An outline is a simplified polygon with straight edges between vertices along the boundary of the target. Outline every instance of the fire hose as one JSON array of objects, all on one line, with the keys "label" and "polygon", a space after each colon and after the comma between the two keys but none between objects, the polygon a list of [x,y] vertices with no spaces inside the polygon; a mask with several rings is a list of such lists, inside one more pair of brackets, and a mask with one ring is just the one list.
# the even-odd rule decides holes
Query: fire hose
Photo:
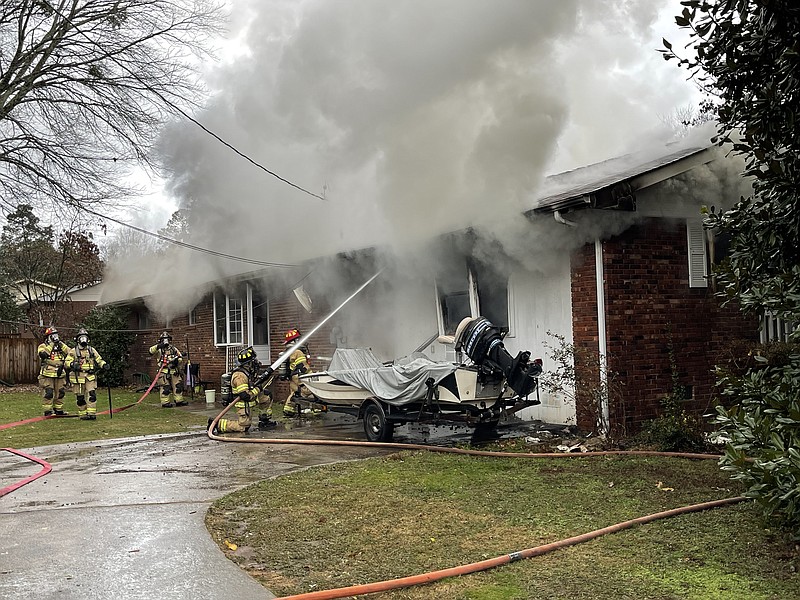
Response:
[{"label": "fire hose", "polygon": [[[640,517],[551,543],[514,552],[477,562],[401,578],[341,588],[284,596],[282,600],[329,600],[398,589],[435,582],[446,578],[488,570],[516,561],[541,555],[636,526],[679,515],[731,505],[748,499],[740,496],[681,507]],[[218,422],[235,404],[230,403],[210,422],[206,433],[209,439],[222,442],[248,443],[372,447],[386,449],[415,450],[476,456],[511,458],[564,458],[608,456],[615,455],[671,457],[704,460],[718,460],[719,456],[706,454],[647,451],[598,451],[578,453],[524,453],[475,450],[418,444],[309,439],[255,438],[230,438],[213,433]],[[276,370],[288,357],[295,348],[300,346],[339,310],[378,276],[379,271],[307,334],[303,336],[280,356],[268,369],[267,375],[274,374]],[[0,490],[0,497],[50,472],[50,465],[39,459],[9,448],[4,449],[44,466],[39,473]],[[158,378],[154,378],[150,386],[137,402],[112,411],[118,412],[139,404],[151,391]],[[52,417],[40,417],[0,426],[0,430],[18,425],[44,420]]]},{"label": "fire hose", "polygon": [[[340,588],[283,596],[281,600],[332,600],[432,583],[447,578],[488,570],[521,560],[538,556],[595,539],[602,536],[670,517],[732,505],[748,499],[740,496],[681,507],[636,518],[555,542],[501,555],[490,559],[396,579]],[[615,455],[672,457],[702,460],[717,460],[719,456],[706,454],[648,451],[597,451],[578,453],[523,453],[475,450],[418,444],[371,442],[340,440],[265,438],[230,438],[212,433],[217,423],[235,404],[230,403],[211,422],[207,431],[208,438],[219,442],[370,447],[386,449],[415,450],[476,456],[508,458],[567,458],[609,456]],[[42,471],[0,490],[1,497],[49,473],[52,467],[42,460],[11,448],[2,448],[7,451],[43,466]],[[113,410],[117,412],[137,406],[150,392],[158,379],[154,379],[147,391],[134,403]],[[0,425],[0,430],[26,423],[46,419],[44,417]]]},{"label": "fire hose", "polygon": [[[19,456],[25,459],[42,465],[42,470],[34,475],[28,477],[13,484],[0,488],[0,498],[47,474],[52,470],[52,466],[43,460],[15,449],[9,448],[0,448],[0,450],[5,451]],[[157,375],[142,396],[134,403],[113,409],[111,407],[110,386],[109,389],[109,410],[100,412],[97,414],[107,414],[111,415],[131,408],[140,404],[143,400],[151,391],[158,380]],[[61,416],[50,415],[48,416],[42,416],[4,424],[0,424],[0,431],[21,425],[57,418],[65,418]],[[159,364],[157,373],[163,368],[163,364]]]}]

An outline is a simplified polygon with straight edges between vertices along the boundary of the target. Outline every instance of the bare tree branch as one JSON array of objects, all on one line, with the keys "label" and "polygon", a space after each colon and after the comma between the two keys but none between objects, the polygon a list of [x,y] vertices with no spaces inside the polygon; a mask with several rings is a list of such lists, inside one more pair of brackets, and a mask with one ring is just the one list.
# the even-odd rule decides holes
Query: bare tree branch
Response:
[{"label": "bare tree branch", "polygon": [[211,35],[218,31],[222,18],[221,5],[215,0],[20,0],[0,3],[0,199],[9,210],[24,202],[41,206],[54,200],[76,208],[86,206],[97,207],[132,195],[134,190],[122,180],[134,165],[155,168],[151,152],[160,126],[171,116],[195,106],[203,90],[196,75],[202,59],[209,55]]}]

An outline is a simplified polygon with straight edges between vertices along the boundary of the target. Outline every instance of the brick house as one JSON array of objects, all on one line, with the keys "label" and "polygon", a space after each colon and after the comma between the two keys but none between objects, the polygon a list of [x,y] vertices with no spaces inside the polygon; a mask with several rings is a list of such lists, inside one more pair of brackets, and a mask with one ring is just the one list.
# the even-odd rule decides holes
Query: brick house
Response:
[{"label": "brick house", "polygon": [[[65,292],[50,284],[37,281],[17,281],[5,286],[17,303],[26,313],[30,323],[38,323],[40,332],[50,324],[48,315],[57,314],[55,326],[64,329],[69,338],[77,325],[100,301],[102,292],[102,284],[98,283],[72,289]],[[18,328],[21,337],[35,337],[30,326]],[[38,310],[30,307],[27,298],[34,297],[38,304]]]},{"label": "brick house", "polygon": [[[326,324],[311,340],[312,364],[321,371],[335,346],[369,347],[385,361],[418,349],[439,360],[453,359],[452,350],[434,341],[438,334],[451,333],[462,317],[483,315],[506,330],[505,345],[512,354],[523,349],[543,358],[545,370],[555,369],[554,335],[598,360],[585,380],[605,383],[612,375],[620,385],[618,396],[592,407],[579,392],[576,402],[557,393],[541,393],[542,405],[526,410],[526,417],[553,423],[577,423],[582,429],[616,428],[631,432],[659,414],[660,402],[679,382],[688,409],[705,412],[714,398],[712,366],[734,341],[759,341],[759,323],[742,317],[733,307],[721,307],[714,293],[711,265],[724,258],[725,242],[702,228],[701,205],[728,206],[748,191],[733,160],[709,146],[685,147],[618,158],[548,178],[524,219],[514,218],[513,244],[488,238],[473,230],[451,233],[431,241],[421,254],[433,259],[422,263],[419,256],[396,256],[373,248],[310,261],[287,276],[264,269],[215,282],[190,314],[176,315],[168,322],[152,321],[145,298],[124,301],[133,309],[131,327],[140,332],[130,354],[135,371],[152,374],[156,366],[146,351],[165,327],[200,369],[200,378],[218,390],[221,375],[232,366],[238,348],[252,343],[260,355],[274,361],[283,351],[282,333],[291,326],[307,331],[370,275],[383,268],[381,276]],[[314,304],[310,313],[301,305],[297,281]],[[273,395],[280,400],[287,394],[285,384],[276,382]]]}]

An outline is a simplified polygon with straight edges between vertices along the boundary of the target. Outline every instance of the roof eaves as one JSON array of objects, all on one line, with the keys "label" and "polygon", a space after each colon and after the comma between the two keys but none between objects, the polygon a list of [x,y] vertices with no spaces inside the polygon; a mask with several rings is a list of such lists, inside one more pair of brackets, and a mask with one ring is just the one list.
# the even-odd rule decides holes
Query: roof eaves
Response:
[{"label": "roof eaves", "polygon": [[[569,188],[561,192],[540,198],[535,207],[524,212],[530,217],[536,214],[570,211],[585,208],[619,208],[615,206],[600,206],[599,197],[614,196],[617,189],[625,186],[627,192],[635,194],[635,192],[685,172],[701,164],[706,164],[714,159],[713,153],[707,148],[688,148],[665,157],[658,158],[637,166],[623,169],[614,175],[597,178]],[[570,173],[556,175],[552,180],[569,179]]]}]

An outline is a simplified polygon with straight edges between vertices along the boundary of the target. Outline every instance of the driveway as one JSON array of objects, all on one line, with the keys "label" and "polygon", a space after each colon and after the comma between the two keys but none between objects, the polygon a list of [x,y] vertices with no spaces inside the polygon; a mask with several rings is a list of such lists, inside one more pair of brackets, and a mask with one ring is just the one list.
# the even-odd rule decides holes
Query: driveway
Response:
[{"label": "driveway", "polygon": [[[0,499],[0,598],[20,598],[64,600],[112,599],[186,599],[275,598],[270,592],[228,560],[209,535],[204,525],[205,512],[215,499],[251,483],[311,466],[389,453],[371,448],[226,443],[210,441],[202,430],[191,434],[164,435],[39,447],[24,451],[51,463],[53,472]],[[0,480],[5,486],[39,471],[39,466],[4,451],[0,455]]]}]

